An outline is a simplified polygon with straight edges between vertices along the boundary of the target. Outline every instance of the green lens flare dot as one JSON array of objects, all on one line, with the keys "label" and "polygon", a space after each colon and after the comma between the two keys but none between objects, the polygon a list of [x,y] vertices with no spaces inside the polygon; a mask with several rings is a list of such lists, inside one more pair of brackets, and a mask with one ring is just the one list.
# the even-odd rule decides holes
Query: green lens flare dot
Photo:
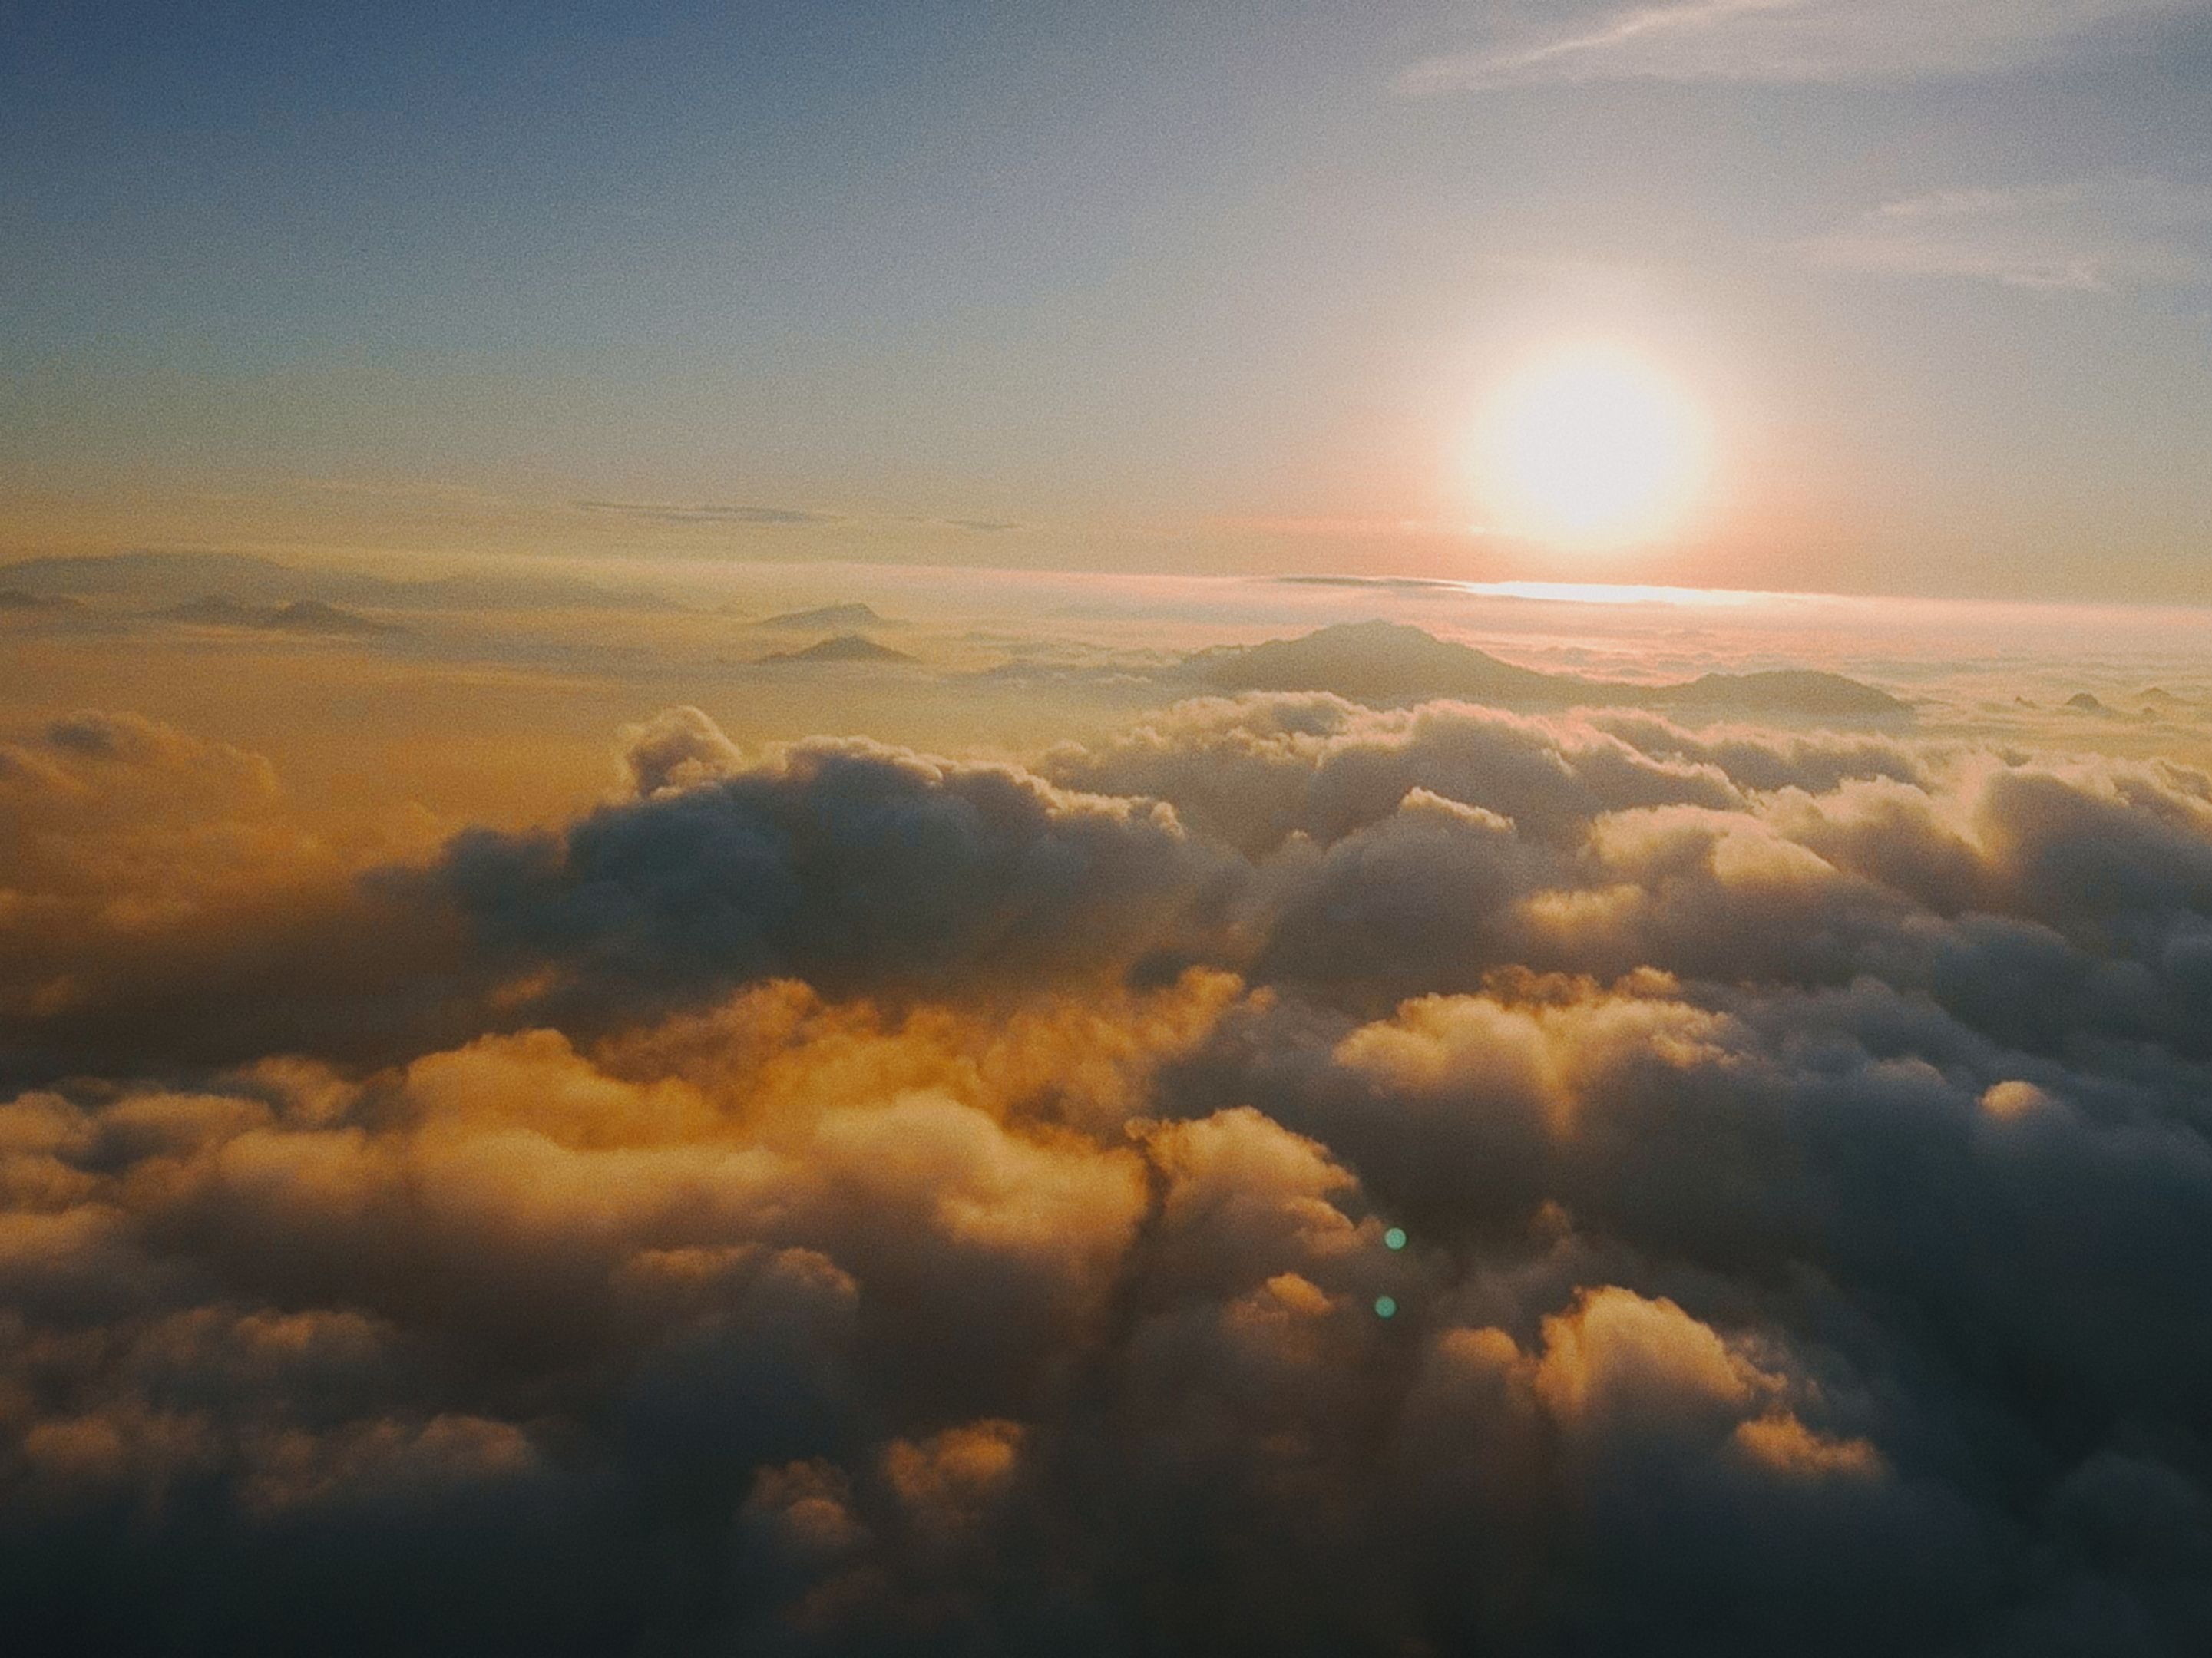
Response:
[{"label": "green lens flare dot", "polygon": [[1378,1316],[1386,1320],[1394,1317],[1399,1309],[1395,1298],[1386,1295],[1378,1297],[1374,1303],[1374,1310]]},{"label": "green lens flare dot", "polygon": [[1393,1251],[1403,1250],[1407,1242],[1407,1235],[1402,1228],[1394,1226],[1387,1230],[1383,1236],[1383,1241],[1387,1248]]}]

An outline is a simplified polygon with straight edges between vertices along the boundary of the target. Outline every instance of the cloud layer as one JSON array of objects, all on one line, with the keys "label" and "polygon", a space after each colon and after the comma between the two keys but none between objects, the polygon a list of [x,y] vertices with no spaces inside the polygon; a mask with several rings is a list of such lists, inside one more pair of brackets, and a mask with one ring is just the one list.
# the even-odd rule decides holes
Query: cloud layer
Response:
[{"label": "cloud layer", "polygon": [[2212,1637],[2212,780],[2188,769],[1871,736],[1680,727],[1648,713],[1525,719],[1452,703],[1382,713],[1325,695],[1200,701],[1026,766],[951,762],[851,739],[746,752],[693,709],[626,732],[620,794],[558,831],[465,833],[429,859],[372,864],[299,834],[265,763],[132,715],[77,715],[0,754],[9,875],[0,1024],[14,1078],[0,1121],[0,1600],[40,1651],[549,1652],[2181,1652]]}]

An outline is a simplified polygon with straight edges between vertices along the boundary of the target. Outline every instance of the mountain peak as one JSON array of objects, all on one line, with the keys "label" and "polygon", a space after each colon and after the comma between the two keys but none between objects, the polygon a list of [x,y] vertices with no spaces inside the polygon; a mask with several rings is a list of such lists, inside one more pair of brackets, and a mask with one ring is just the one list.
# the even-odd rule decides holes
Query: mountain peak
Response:
[{"label": "mountain peak", "polygon": [[812,629],[828,628],[853,631],[863,627],[885,625],[885,619],[863,602],[845,602],[771,616],[753,625],[765,629]]},{"label": "mountain peak", "polygon": [[1563,707],[1575,704],[1755,709],[1810,716],[1856,717],[1893,715],[1908,711],[1905,704],[1875,688],[1835,674],[1801,670],[1705,675],[1692,682],[1658,686],[1603,681],[1517,666],[1468,646],[1437,638],[1418,627],[1377,619],[1332,624],[1300,637],[1206,652],[1188,659],[1188,665],[1210,683],[1226,690],[1325,691],[1361,701],[1391,703],[1442,698],[1519,707]]},{"label": "mountain peak", "polygon": [[858,633],[848,633],[830,637],[802,649],[772,653],[761,660],[769,663],[835,662],[908,663],[918,659],[909,654],[880,644]]}]

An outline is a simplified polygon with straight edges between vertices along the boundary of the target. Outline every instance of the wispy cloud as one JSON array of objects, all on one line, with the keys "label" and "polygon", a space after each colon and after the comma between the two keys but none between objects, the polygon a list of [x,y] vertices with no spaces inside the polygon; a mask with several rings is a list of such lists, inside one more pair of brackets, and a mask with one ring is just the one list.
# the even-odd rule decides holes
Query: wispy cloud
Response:
[{"label": "wispy cloud", "polygon": [[685,505],[581,500],[574,504],[581,510],[635,518],[660,523],[683,525],[725,524],[774,526],[802,526],[827,525],[841,521],[841,515],[805,509],[750,504],[734,505]]},{"label": "wispy cloud", "polygon": [[2007,190],[1958,190],[1887,203],[1826,234],[1799,242],[1796,252],[1821,268],[1900,276],[1973,280],[2024,288],[2098,292],[2212,281],[2212,191],[2154,179],[2127,178]]},{"label": "wispy cloud", "polygon": [[890,522],[940,531],[955,531],[970,534],[995,535],[1024,531],[1034,527],[1019,520],[993,517],[955,517],[915,513],[902,515]]},{"label": "wispy cloud", "polygon": [[2203,9],[2202,0],[1682,0],[1599,14],[1554,5],[1541,9],[1533,26],[1505,31],[1462,52],[1431,58],[1407,69],[1397,82],[1400,92],[1413,97],[1534,85],[1568,85],[1638,80],[1800,83],[1968,76],[2031,66],[2076,51],[2121,44],[2148,27]]},{"label": "wispy cloud", "polygon": [[[775,527],[804,527],[870,522],[850,513],[757,504],[682,504],[580,500],[572,503],[579,511],[627,517],[653,523],[679,525],[724,525]],[[1026,526],[1018,521],[1000,519],[908,516],[896,519],[876,521],[901,523],[981,534],[998,534],[1022,530]]]}]

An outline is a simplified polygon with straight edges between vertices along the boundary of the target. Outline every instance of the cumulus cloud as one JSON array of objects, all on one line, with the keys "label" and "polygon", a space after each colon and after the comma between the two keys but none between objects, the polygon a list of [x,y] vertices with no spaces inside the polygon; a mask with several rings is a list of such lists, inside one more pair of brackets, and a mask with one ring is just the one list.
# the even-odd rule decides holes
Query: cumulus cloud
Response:
[{"label": "cumulus cloud", "polygon": [[353,885],[356,871],[404,843],[375,824],[342,835],[305,823],[267,759],[132,714],[82,711],[54,720],[31,739],[0,744],[0,1084],[95,1068],[247,1054],[416,1017],[423,998],[441,994],[435,976],[422,977],[435,917],[379,926],[373,898]]},{"label": "cumulus cloud", "polygon": [[[2183,767],[1601,714],[1529,720],[1453,704],[1380,712],[1323,695],[1203,700],[1025,765],[952,761],[851,739],[743,750],[695,708],[626,730],[616,793],[563,827],[465,833],[423,859],[301,844],[266,764],[144,720],[84,716],[0,752],[12,857],[7,1023],[18,1079],[0,1103],[0,1599],[40,1651],[210,1649],[870,1652],[2178,1652],[2212,1637],[2212,780]],[[258,902],[237,847],[280,847]]]},{"label": "cumulus cloud", "polygon": [[754,767],[708,774],[727,760],[690,720],[663,721],[634,735],[629,769],[650,797],[610,805],[556,835],[466,834],[454,842],[432,878],[433,895],[464,914],[489,956],[559,968],[558,994],[598,1006],[621,997],[697,997],[702,989],[788,974],[832,987],[942,987],[951,981],[1109,969],[1174,941],[1186,913],[1202,914],[1234,865],[1217,849],[1188,835],[1167,805],[1066,791],[1014,767],[951,763],[862,741],[815,740],[778,751]]}]

